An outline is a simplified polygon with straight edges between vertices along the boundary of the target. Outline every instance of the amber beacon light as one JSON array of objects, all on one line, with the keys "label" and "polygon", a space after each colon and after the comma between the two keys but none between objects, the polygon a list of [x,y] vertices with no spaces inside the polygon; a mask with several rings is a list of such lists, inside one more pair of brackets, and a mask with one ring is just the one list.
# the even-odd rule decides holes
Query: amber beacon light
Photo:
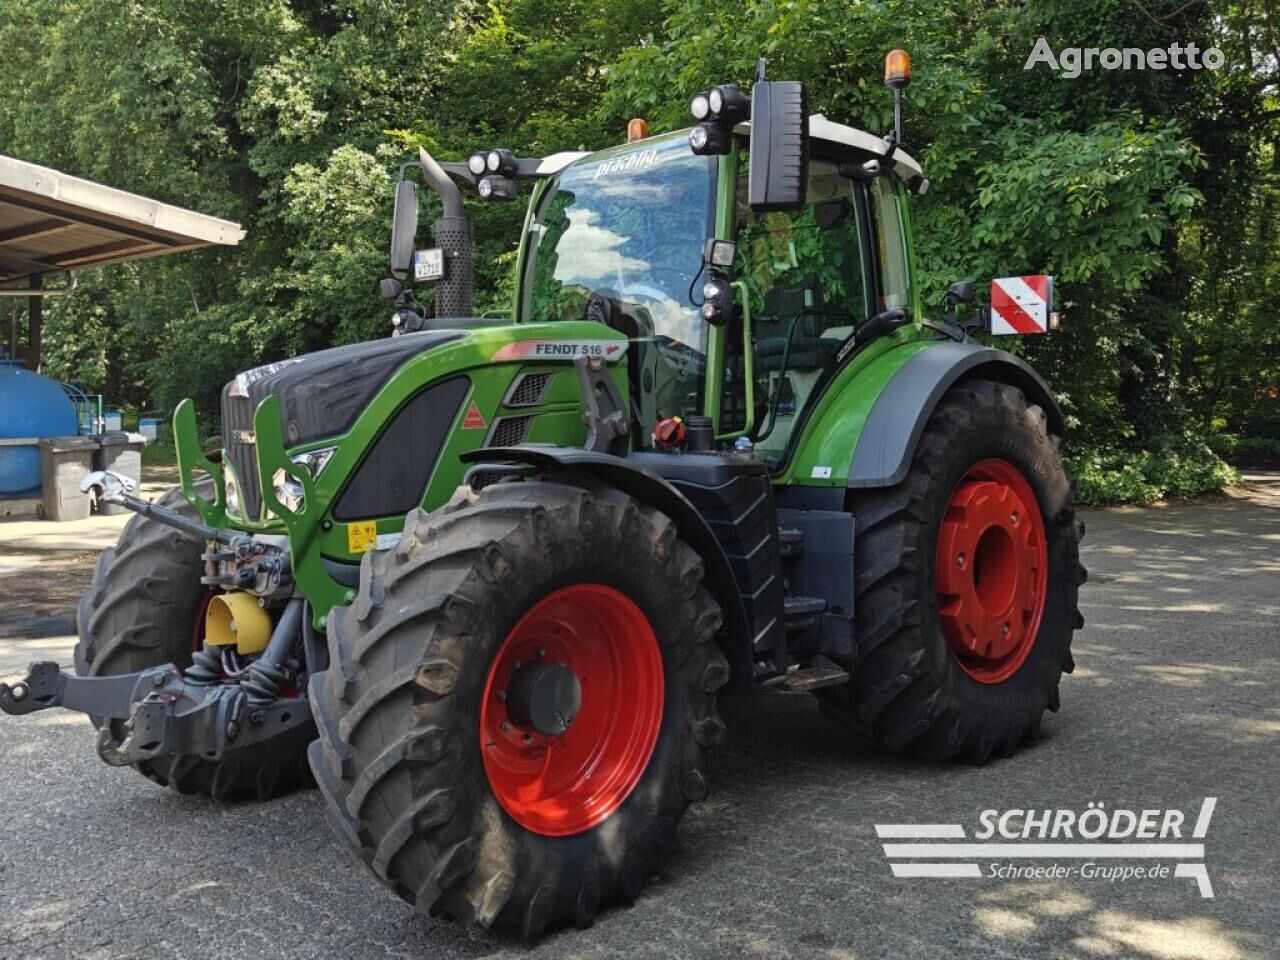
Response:
[{"label": "amber beacon light", "polygon": [[886,54],[884,79],[885,85],[893,89],[900,89],[908,85],[911,79],[911,67],[910,56],[905,50],[895,49]]}]

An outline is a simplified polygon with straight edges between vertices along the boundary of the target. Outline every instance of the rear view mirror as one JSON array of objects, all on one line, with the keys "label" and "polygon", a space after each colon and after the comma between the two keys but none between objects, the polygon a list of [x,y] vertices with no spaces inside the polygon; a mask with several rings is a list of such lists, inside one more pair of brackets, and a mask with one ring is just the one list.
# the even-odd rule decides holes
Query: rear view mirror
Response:
[{"label": "rear view mirror", "polygon": [[806,92],[803,83],[796,81],[758,81],[753,85],[750,141],[749,204],[753,210],[762,211],[796,209],[804,205],[808,175],[808,121]]},{"label": "rear view mirror", "polygon": [[412,180],[402,179],[397,184],[394,203],[391,246],[391,273],[397,278],[404,278],[412,268],[418,215],[418,187]]}]

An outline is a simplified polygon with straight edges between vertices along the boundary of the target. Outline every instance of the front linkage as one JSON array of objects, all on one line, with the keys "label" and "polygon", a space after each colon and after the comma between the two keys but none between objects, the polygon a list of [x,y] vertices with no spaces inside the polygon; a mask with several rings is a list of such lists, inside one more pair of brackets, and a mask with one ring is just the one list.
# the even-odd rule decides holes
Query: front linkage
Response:
[{"label": "front linkage", "polygon": [[[301,631],[309,669],[319,654],[304,599],[294,596],[286,605],[261,656],[245,669],[236,683],[224,682],[220,653],[207,649],[197,652],[185,672],[172,663],[129,674],[80,678],[61,671],[56,662],[33,662],[25,679],[11,686],[0,682],[0,711],[17,716],[57,707],[123,723],[102,723],[97,752],[107,764],[125,766],[165,756],[197,755],[214,761],[310,721],[310,712],[277,695],[288,678],[286,661]],[[173,527],[187,537],[214,544],[206,558],[213,562],[205,583],[274,592],[289,584],[288,554],[247,534],[214,529],[164,507],[131,496],[132,481],[110,473],[97,471],[84,477],[82,489],[97,488],[101,498]]]},{"label": "front linkage", "polygon": [[11,686],[0,684],[0,710],[16,716],[58,707],[98,717],[123,720],[123,735],[117,735],[115,724],[105,724],[99,731],[98,754],[109,765],[125,766],[165,756],[193,754],[216,760],[310,720],[309,713],[286,700],[255,703],[253,696],[239,685],[207,685],[195,681],[170,664],[132,674],[104,677],[80,678],[61,672],[55,662],[33,662],[25,679]]}]

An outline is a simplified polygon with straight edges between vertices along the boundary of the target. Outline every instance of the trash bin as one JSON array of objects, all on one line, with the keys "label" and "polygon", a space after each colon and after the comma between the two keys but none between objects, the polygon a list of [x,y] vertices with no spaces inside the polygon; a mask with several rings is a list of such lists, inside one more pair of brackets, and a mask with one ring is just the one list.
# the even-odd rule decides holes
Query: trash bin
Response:
[{"label": "trash bin", "polygon": [[80,490],[80,482],[92,468],[94,454],[100,444],[93,437],[54,437],[39,439],[41,466],[43,513],[46,520],[67,521],[89,518],[91,510],[90,496]]},{"label": "trash bin", "polygon": [[[142,434],[117,431],[103,433],[97,439],[100,445],[93,457],[93,469],[109,471],[132,480],[136,484],[140,483],[141,473],[141,452],[148,441]],[[99,502],[99,512],[105,515],[116,515],[130,513],[128,509],[119,505]]]}]

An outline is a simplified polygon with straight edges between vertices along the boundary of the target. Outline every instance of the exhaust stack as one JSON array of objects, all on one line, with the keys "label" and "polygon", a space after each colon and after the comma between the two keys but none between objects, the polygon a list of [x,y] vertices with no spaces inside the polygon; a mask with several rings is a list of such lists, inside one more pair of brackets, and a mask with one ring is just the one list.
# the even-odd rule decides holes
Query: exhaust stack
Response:
[{"label": "exhaust stack", "polygon": [[473,242],[472,225],[465,213],[461,191],[441,166],[425,149],[420,147],[419,162],[424,181],[440,196],[443,204],[443,213],[433,226],[434,243],[443,253],[445,265],[444,276],[435,286],[435,316],[440,317],[464,317],[472,315],[474,290],[473,271]]}]

